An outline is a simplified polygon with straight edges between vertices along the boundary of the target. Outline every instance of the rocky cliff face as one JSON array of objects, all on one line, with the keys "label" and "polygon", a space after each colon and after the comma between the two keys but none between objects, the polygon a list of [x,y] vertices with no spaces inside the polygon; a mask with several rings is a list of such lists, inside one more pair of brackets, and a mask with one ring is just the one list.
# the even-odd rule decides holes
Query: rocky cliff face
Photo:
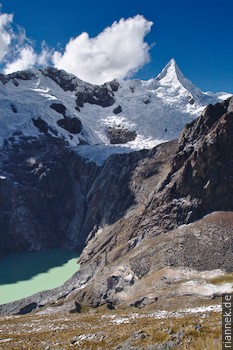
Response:
[{"label": "rocky cliff face", "polygon": [[[164,144],[157,151],[152,162],[147,160],[137,172],[144,175],[141,179],[141,187],[136,199],[144,188],[151,194],[145,198],[143,204],[138,200],[137,205],[128,212],[126,217],[107,228],[89,242],[81,257],[84,272],[90,264],[95,263],[95,271],[90,283],[76,293],[76,300],[96,306],[107,302],[116,305],[143,305],[145,294],[150,297],[145,303],[153,303],[158,298],[169,298],[187,293],[193,295],[212,296],[221,292],[211,283],[211,273],[205,272],[205,278],[197,278],[197,282],[188,282],[199,271],[209,271],[217,269],[223,272],[232,272],[232,241],[233,227],[232,223],[233,197],[232,189],[233,169],[233,144],[233,98],[220,104],[208,106],[199,119],[186,127],[181,136],[175,151],[174,145]],[[148,168],[155,170],[150,175],[150,182],[145,174]],[[231,289],[230,283],[226,288]],[[201,219],[208,214],[207,218]]]},{"label": "rocky cliff face", "polygon": [[[68,165],[72,158],[71,155],[62,142],[51,138],[42,137],[40,138],[24,138],[19,142],[10,141],[8,145],[2,148],[1,159],[2,178],[0,182],[0,218],[1,224],[0,247],[0,252],[4,254],[9,252],[27,250],[38,250],[50,247],[54,247],[67,244],[71,244],[74,240],[71,229],[72,221],[76,215],[76,211],[75,206],[77,186],[72,179]],[[82,201],[80,201],[78,211],[81,219],[84,210]]]},{"label": "rocky cliff face", "polygon": [[97,230],[101,226],[112,224],[125,214],[126,210],[134,203],[134,194],[131,190],[129,184],[132,174],[139,161],[152,152],[148,151],[135,152],[123,155],[114,155],[107,160],[102,167],[93,162],[88,162],[81,158],[78,154],[67,147],[64,141],[43,135],[39,138],[32,138],[18,137],[17,141],[12,138],[2,149],[1,157],[0,200],[0,222],[1,226],[0,243],[0,253],[5,254],[10,252],[26,250],[38,250],[60,246],[71,247],[82,250],[85,245],[87,237],[91,237]]},{"label": "rocky cliff face", "polygon": [[[168,208],[172,215],[170,215],[170,222],[176,225],[184,223],[188,223],[201,218],[205,215],[214,211],[225,210],[233,210],[233,204],[232,198],[233,191],[232,183],[233,175],[233,150],[232,146],[233,138],[233,121],[232,104],[233,98],[218,104],[208,106],[199,118],[185,128],[180,138],[177,151],[174,156],[171,166],[171,170],[158,192],[159,198],[151,201],[149,209],[154,211],[154,217],[166,214]],[[166,224],[162,226],[167,229]]]}]

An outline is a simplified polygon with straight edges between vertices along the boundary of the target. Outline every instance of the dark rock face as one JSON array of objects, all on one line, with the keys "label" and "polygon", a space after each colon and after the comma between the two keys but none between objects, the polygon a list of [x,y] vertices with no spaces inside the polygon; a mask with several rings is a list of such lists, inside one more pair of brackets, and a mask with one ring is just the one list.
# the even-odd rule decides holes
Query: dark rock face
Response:
[{"label": "dark rock face", "polygon": [[40,70],[43,75],[47,76],[55,82],[65,91],[70,91],[72,92],[77,88],[78,84],[77,80],[78,80],[74,75],[72,79],[69,74],[62,70],[59,70],[55,68],[51,67],[48,67],[41,70]]},{"label": "dark rock face", "polygon": [[130,86],[130,89],[133,94],[135,92],[135,88],[132,86]]},{"label": "dark rock face", "polygon": [[[41,133],[47,134],[49,132],[54,135],[57,136],[58,136],[58,132],[52,127],[48,125],[46,121],[39,117],[39,118],[36,119],[32,118],[32,121],[34,125],[39,131]],[[19,131],[20,132],[16,132],[15,131],[14,136],[17,136],[23,134]],[[10,137],[9,140],[11,139]],[[8,142],[7,139],[6,141]],[[5,146],[7,145],[6,143]]]},{"label": "dark rock face", "polygon": [[59,103],[54,103],[50,105],[50,108],[54,110],[58,113],[63,115],[64,119],[66,116],[66,108],[63,104]]},{"label": "dark rock face", "polygon": [[143,103],[147,105],[152,101],[148,98],[144,98],[146,99],[143,99]]},{"label": "dark rock face", "polygon": [[[0,251],[4,254],[8,252],[28,250],[37,250],[49,247],[56,247],[69,242],[71,231],[68,227],[75,216],[74,201],[74,185],[71,180],[69,172],[66,163],[71,157],[67,152],[62,142],[49,137],[44,136],[39,139],[34,139],[24,140],[20,143],[11,144],[10,149],[2,149],[2,153],[1,162],[2,170],[6,176],[5,180],[0,182],[0,220],[1,224],[0,247]],[[80,204],[80,212],[83,210]]]},{"label": "dark rock face", "polygon": [[49,129],[47,122],[42,119],[40,117],[36,119],[32,118],[33,123],[38,129],[41,133],[47,133]]},{"label": "dark rock face", "polygon": [[57,123],[59,126],[73,134],[77,134],[81,132],[82,130],[82,126],[81,122],[78,118],[74,117],[72,118],[67,118],[58,120]]},{"label": "dark rock face", "polygon": [[19,85],[18,80],[32,80],[37,78],[35,73],[32,70],[28,69],[29,70],[18,71],[20,72],[15,72],[11,74],[8,74],[7,76],[3,74],[0,74],[0,81],[4,84],[9,83],[7,82],[12,81],[16,87]]},{"label": "dark rock face", "polygon": [[[117,92],[120,86],[120,84],[115,80],[114,80],[108,84],[110,85],[110,86],[113,92]],[[108,85],[107,83],[106,85]]]},{"label": "dark rock face", "polygon": [[21,308],[17,314],[19,315],[23,315],[31,312],[33,312],[31,311],[37,308],[37,303],[33,302],[29,304],[24,307]]},{"label": "dark rock face", "polygon": [[205,136],[219,119],[226,113],[227,113],[230,106],[232,102],[232,98],[215,105],[209,105],[198,119],[187,125],[180,137],[180,147],[184,148],[187,144],[196,142]]},{"label": "dark rock face", "polygon": [[106,86],[107,85],[103,85],[101,86],[96,86],[95,85],[93,89],[85,89],[84,91],[80,91],[76,93],[76,103],[78,107],[83,107],[84,103],[86,103],[95,104],[103,107],[107,107],[112,106],[115,102],[114,96],[113,92],[109,90]]},{"label": "dark rock face", "polygon": [[90,233],[88,238],[94,236],[99,226],[102,227],[102,226],[112,224],[123,216],[127,209],[134,204],[135,197],[133,192],[130,188],[130,179],[139,161],[148,155],[149,151],[143,152],[136,152],[128,154],[119,154],[113,155],[107,160],[98,176],[95,180],[89,193],[87,199],[89,204],[87,209],[86,216],[89,219],[84,221],[83,226],[83,233]]},{"label": "dark rock face", "polygon": [[20,71],[10,74],[7,76],[9,80],[17,79],[20,80],[32,80],[37,78],[35,73],[31,70],[30,69],[28,70]]},{"label": "dark rock face", "polygon": [[16,109],[15,105],[11,104],[12,111],[15,113],[17,113],[17,107]]},{"label": "dark rock face", "polygon": [[136,140],[137,134],[135,131],[126,129],[122,127],[109,127],[107,130],[107,135],[109,139],[111,144],[124,144],[130,141]]},{"label": "dark rock face", "polygon": [[8,80],[7,76],[1,73],[0,74],[0,82],[4,84],[5,85],[8,81]]},{"label": "dark rock face", "polygon": [[21,137],[21,142],[12,139],[6,146],[2,148],[0,161],[3,175],[7,178],[0,180],[0,224],[1,228],[0,243],[0,253],[4,254],[10,252],[26,250],[38,250],[51,247],[70,246],[80,249],[84,247],[87,237],[92,235],[100,225],[109,224],[119,219],[134,201],[134,196],[129,187],[130,176],[137,164],[146,154],[145,152],[134,153],[126,155],[115,155],[109,158],[101,169],[94,163],[87,163],[68,149],[63,141],[44,134],[38,139]]},{"label": "dark rock face", "polygon": [[193,105],[195,102],[194,98],[190,96],[189,100],[188,101],[189,104]]},{"label": "dark rock face", "polygon": [[[232,181],[233,177],[233,113],[231,112],[232,98],[214,106],[208,106],[202,116],[186,128],[180,138],[178,149],[174,157],[172,164],[172,169],[164,183],[163,187],[169,184],[164,199],[168,200],[185,198],[187,202],[182,208],[189,208],[189,212],[185,215],[188,222],[198,219],[213,211],[224,210],[233,210],[233,185]],[[179,211],[177,207],[177,216]],[[180,208],[181,215],[182,209]]]},{"label": "dark rock face", "polygon": [[120,105],[118,106],[117,107],[113,109],[113,113],[117,115],[118,114],[122,112],[122,108]]},{"label": "dark rock face", "polygon": [[114,96],[114,92],[118,90],[119,86],[119,83],[115,81],[105,84],[101,86],[93,86],[89,84],[85,83],[84,87],[82,81],[75,77],[71,78],[71,75],[62,70],[58,70],[52,67],[48,67],[41,70],[43,75],[47,76],[55,82],[65,91],[69,91],[74,92],[72,91],[78,90],[76,93],[76,107],[77,111],[80,111],[79,107],[83,107],[84,103],[95,104],[104,107],[112,106],[115,102]]}]

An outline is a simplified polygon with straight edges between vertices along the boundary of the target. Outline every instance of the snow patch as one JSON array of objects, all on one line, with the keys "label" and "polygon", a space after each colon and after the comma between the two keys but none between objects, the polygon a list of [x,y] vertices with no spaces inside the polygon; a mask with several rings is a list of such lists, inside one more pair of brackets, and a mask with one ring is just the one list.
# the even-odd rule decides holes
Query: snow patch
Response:
[{"label": "snow patch", "polygon": [[178,290],[178,294],[181,295],[197,295],[205,297],[211,297],[216,295],[220,295],[224,293],[232,293],[233,291],[233,287],[232,283],[223,283],[219,285],[213,285],[213,284],[198,280],[194,280],[192,281],[188,281],[182,284],[180,288]]},{"label": "snow patch", "polygon": [[134,313],[129,316],[106,315],[102,316],[102,318],[107,318],[112,323],[116,325],[124,324],[128,324],[131,320],[143,318],[148,317],[156,319],[163,319],[182,318],[188,316],[186,315],[201,314],[201,317],[207,317],[209,313],[213,312],[215,313],[219,313],[223,310],[221,305],[207,305],[205,306],[198,307],[194,308],[191,308],[179,309],[175,311],[171,311],[161,310],[151,312],[147,314],[145,313],[142,314]]}]

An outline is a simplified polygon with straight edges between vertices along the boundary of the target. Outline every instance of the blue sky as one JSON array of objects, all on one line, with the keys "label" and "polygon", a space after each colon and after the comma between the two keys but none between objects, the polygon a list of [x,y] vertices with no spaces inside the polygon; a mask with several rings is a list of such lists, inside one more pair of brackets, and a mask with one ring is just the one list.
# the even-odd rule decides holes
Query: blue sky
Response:
[{"label": "blue sky", "polygon": [[[233,27],[232,23],[233,9],[233,0],[216,1],[152,0],[120,0],[116,1],[70,0],[63,1],[47,0],[34,1],[30,0],[0,0],[2,7],[1,13],[15,14],[11,22],[11,30],[22,34],[22,27],[26,32],[27,39],[21,47],[28,46],[33,47],[33,54],[40,52],[43,40],[47,51],[53,52],[57,51],[56,62],[58,68],[69,67],[68,56],[63,57],[64,49],[71,38],[75,38],[84,32],[88,33],[89,37],[85,39],[85,49],[89,47],[89,56],[91,50],[100,53],[96,46],[90,48],[90,38],[95,38],[106,28],[110,28],[113,22],[122,19],[135,18],[136,14],[142,15],[145,20],[137,19],[141,30],[136,39],[139,43],[142,38],[141,47],[137,49],[133,46],[134,38],[131,33],[128,37],[135,60],[130,67],[123,67],[121,72],[114,67],[117,74],[127,75],[127,70],[136,71],[135,77],[146,79],[156,76],[169,60],[174,57],[183,73],[195,84],[203,90],[222,91],[233,92]],[[115,28],[114,40],[117,41],[133,25],[137,29],[135,21],[122,23],[123,28]],[[124,60],[124,53],[120,54],[120,44],[119,51],[112,49],[107,55],[118,54],[116,66],[120,65],[119,59]],[[13,60],[17,58],[12,55],[19,55],[19,48],[16,54],[11,47],[11,52],[4,58],[6,64],[7,58]],[[141,51],[143,43],[147,43],[150,47],[145,48]],[[96,67],[93,63],[93,68],[100,69],[101,61]],[[105,36],[105,40],[112,40],[111,36]],[[21,46],[12,40],[11,45]],[[85,66],[83,62],[84,74],[81,78],[85,77]],[[82,47],[79,41],[77,50]],[[132,59],[126,55],[125,60]],[[104,38],[100,44],[102,48]],[[146,63],[148,59],[150,55],[150,62]],[[107,77],[114,73],[114,69]],[[142,57],[136,60],[137,55]],[[152,20],[153,25],[149,24]]]}]

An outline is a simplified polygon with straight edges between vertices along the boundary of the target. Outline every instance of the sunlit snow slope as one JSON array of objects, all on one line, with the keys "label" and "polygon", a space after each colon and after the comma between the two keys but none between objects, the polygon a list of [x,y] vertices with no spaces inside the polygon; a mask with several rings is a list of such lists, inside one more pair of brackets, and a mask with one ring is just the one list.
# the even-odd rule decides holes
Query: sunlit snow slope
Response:
[{"label": "sunlit snow slope", "polygon": [[100,145],[110,144],[109,131],[120,130],[124,133],[133,133],[132,141],[125,140],[119,145],[116,139],[112,148],[116,150],[120,148],[137,149],[148,148],[164,141],[177,138],[184,125],[198,116],[207,104],[217,102],[229,96],[225,93],[203,93],[183,76],[173,58],[156,78],[146,81],[137,80],[115,81],[100,86],[96,86],[86,83],[71,75],[53,68],[47,68],[40,70],[31,70],[14,73],[8,76],[0,75],[0,144],[15,142],[23,136],[36,136],[46,133],[54,137],[63,138],[69,146],[74,147],[79,144]]}]

